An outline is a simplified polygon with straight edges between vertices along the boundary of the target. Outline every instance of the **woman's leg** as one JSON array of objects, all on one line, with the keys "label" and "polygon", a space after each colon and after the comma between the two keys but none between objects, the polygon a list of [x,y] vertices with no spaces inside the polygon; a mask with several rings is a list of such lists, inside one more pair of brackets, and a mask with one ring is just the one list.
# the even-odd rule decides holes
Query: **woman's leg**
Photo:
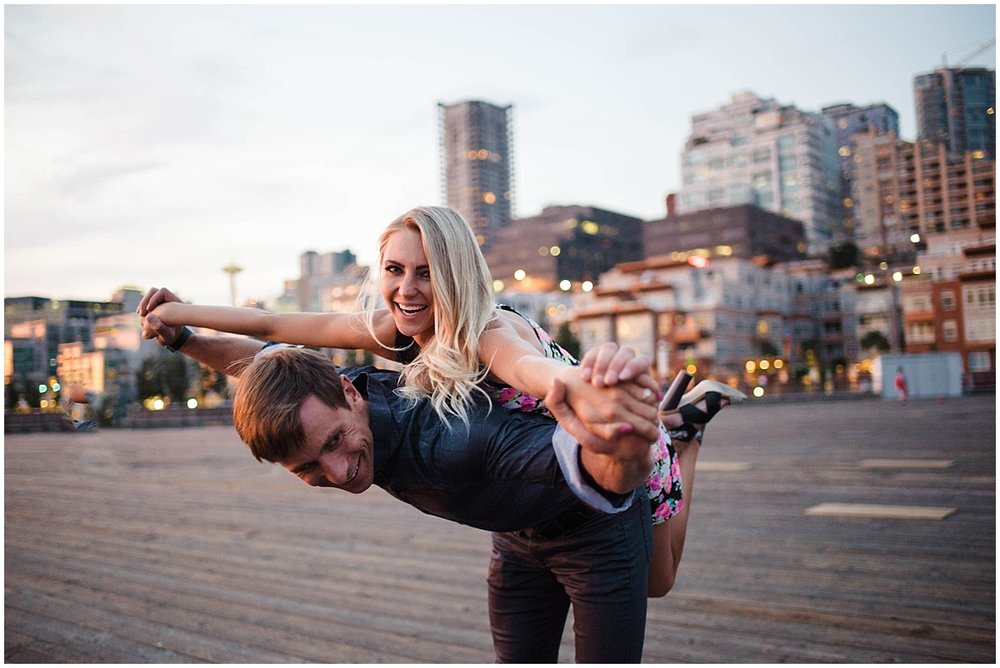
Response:
[{"label": "woman's leg", "polygon": [[[688,410],[661,414],[661,419],[668,431],[682,426],[685,422],[699,433],[689,440],[673,439],[672,444],[677,454],[678,466],[683,487],[683,497],[676,513],[668,519],[653,526],[653,539],[654,551],[650,564],[648,593],[649,597],[663,597],[673,588],[683,552],[694,488],[696,464],[701,444],[701,434],[706,422],[720,410],[731,403],[728,396],[720,396],[710,400],[702,394],[694,405],[695,411]],[[743,394],[731,389],[735,400],[743,399]],[[697,416],[698,422],[690,422],[691,416]]]},{"label": "woman's leg", "polygon": [[673,587],[684,547],[693,492],[696,463],[700,445],[697,441],[674,441],[683,485],[684,497],[677,513],[665,521],[654,525],[652,529],[653,539],[653,554],[649,569],[648,597],[661,597],[667,594]]}]

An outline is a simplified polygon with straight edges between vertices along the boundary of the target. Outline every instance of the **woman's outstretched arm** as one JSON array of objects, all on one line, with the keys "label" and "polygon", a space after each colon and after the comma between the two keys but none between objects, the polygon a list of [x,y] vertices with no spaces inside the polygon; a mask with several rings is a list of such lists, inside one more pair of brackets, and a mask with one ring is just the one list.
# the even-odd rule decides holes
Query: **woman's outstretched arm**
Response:
[{"label": "woman's outstretched arm", "polygon": [[[180,302],[173,293],[163,288],[151,288],[140,303],[138,311],[143,318],[152,313],[167,326],[188,325],[286,343],[336,348],[365,350],[392,359],[395,354],[379,343],[366,327],[361,313],[272,313],[258,308],[196,305]],[[387,310],[376,311],[374,320],[376,336],[386,345],[392,346],[395,338],[395,327]]]}]

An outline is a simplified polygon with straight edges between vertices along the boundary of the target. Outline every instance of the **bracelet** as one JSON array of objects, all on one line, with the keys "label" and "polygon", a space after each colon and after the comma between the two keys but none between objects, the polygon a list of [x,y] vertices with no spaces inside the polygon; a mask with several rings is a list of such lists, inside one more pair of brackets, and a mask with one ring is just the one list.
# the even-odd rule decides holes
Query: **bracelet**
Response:
[{"label": "bracelet", "polygon": [[163,347],[172,352],[178,352],[193,333],[191,329],[185,326],[177,338],[170,344],[167,344]]}]

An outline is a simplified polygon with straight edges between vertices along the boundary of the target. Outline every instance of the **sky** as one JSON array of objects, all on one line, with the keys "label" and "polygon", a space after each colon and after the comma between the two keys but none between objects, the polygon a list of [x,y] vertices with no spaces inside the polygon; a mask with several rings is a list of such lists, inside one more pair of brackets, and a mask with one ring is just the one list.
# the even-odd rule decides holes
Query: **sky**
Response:
[{"label": "sky", "polygon": [[[106,300],[120,287],[169,287],[190,302],[222,305],[231,299],[225,264],[239,264],[236,299],[271,302],[298,273],[300,253],[352,250],[363,264],[374,262],[376,238],[385,225],[412,206],[442,203],[437,104],[476,99],[514,107],[515,217],[533,216],[549,205],[587,204],[650,220],[665,217],[665,196],[680,189],[680,157],[693,114],[716,109],[744,90],[811,112],[838,102],[890,104],[900,115],[902,138],[915,139],[912,78],[946,64],[955,66],[996,36],[995,5],[465,5],[8,5],[4,7],[5,105],[4,295]],[[964,62],[995,69],[995,46]]]}]

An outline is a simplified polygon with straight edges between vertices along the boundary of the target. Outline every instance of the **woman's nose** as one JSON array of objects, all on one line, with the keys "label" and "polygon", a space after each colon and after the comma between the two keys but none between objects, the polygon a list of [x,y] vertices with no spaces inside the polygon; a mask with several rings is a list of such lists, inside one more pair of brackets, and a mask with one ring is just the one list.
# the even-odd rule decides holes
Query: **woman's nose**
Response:
[{"label": "woman's nose", "polygon": [[399,288],[400,293],[404,295],[412,295],[417,294],[416,283],[414,277],[408,274],[402,278]]}]

